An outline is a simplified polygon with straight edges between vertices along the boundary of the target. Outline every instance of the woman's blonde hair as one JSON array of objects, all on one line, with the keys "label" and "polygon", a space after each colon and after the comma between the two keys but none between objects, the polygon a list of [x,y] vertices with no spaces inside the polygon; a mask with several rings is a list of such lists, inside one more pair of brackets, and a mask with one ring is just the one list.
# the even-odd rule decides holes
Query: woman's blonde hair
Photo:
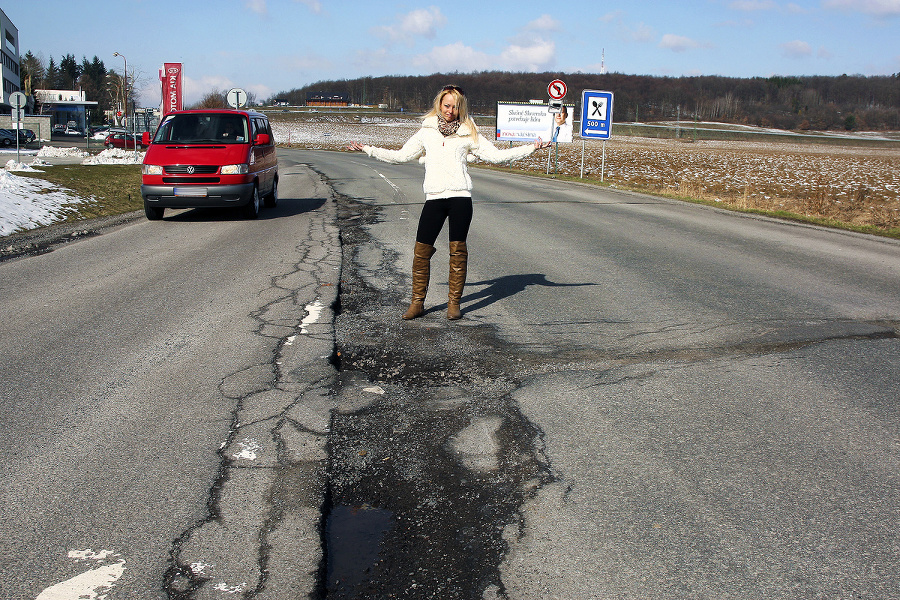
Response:
[{"label": "woman's blonde hair", "polygon": [[464,91],[456,85],[445,85],[434,98],[432,109],[425,116],[426,118],[432,116],[437,116],[440,112],[442,100],[445,95],[450,94],[454,97],[456,104],[460,123],[469,126],[473,140],[478,138],[478,130],[474,121],[469,115],[467,99]]}]

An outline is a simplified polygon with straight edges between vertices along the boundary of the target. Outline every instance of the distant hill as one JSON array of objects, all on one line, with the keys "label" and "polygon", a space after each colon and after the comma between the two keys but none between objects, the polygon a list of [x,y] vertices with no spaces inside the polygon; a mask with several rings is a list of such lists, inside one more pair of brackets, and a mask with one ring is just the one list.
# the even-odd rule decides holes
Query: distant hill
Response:
[{"label": "distant hill", "polygon": [[385,104],[390,110],[427,111],[437,91],[444,85],[453,83],[466,90],[472,111],[478,114],[495,115],[497,101],[547,100],[547,86],[553,79],[562,79],[568,86],[567,103],[579,103],[582,89],[612,91],[614,95],[614,122],[648,122],[680,118],[743,124],[794,130],[841,130],[900,131],[900,75],[867,77],[858,75],[751,78],[733,78],[717,76],[680,77],[661,77],[620,74],[479,72],[438,74],[423,76],[388,76],[318,82],[301,88],[280,92],[274,96],[297,105],[304,105],[307,92],[322,92],[348,95],[354,104]]}]

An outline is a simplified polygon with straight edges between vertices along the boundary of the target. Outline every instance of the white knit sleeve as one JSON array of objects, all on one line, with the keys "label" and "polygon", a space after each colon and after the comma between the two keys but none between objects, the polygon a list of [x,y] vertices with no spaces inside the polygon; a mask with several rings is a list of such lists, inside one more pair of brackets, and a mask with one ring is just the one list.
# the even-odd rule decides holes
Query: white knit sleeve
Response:
[{"label": "white knit sleeve", "polygon": [[399,150],[390,150],[374,146],[364,145],[363,149],[369,156],[385,162],[397,164],[407,162],[417,158],[423,154],[424,150],[424,144],[418,132],[410,138]]},{"label": "white knit sleeve", "polygon": [[505,149],[498,149],[484,136],[479,134],[477,146],[471,150],[473,154],[480,159],[493,163],[500,163],[524,158],[532,154],[535,150],[534,144],[527,144]]}]

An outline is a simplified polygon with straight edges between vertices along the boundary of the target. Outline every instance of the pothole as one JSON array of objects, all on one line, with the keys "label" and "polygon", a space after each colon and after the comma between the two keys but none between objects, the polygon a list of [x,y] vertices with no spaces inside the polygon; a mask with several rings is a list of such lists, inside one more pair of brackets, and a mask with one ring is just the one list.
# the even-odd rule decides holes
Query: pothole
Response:
[{"label": "pothole", "polygon": [[364,227],[378,218],[376,208],[341,199],[338,214],[344,250],[339,313],[335,320],[341,404],[366,407],[332,416],[328,446],[329,499],[323,531],[325,592],[329,599],[402,598],[482,599],[486,589],[503,590],[498,568],[508,548],[503,532],[519,525],[521,504],[553,477],[543,457],[541,433],[520,414],[510,395],[517,388],[508,345],[497,340],[489,326],[430,323],[428,315],[415,323],[400,320],[407,283],[384,290],[373,289],[358,271],[354,252],[366,247],[366,277],[382,281],[407,279],[395,273],[396,256],[387,251],[373,273],[373,243]]}]

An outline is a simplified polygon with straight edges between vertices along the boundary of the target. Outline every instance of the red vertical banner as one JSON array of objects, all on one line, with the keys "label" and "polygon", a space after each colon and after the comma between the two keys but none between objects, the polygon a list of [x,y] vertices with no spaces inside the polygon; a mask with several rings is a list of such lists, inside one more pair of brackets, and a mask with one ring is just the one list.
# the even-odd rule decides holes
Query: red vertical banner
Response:
[{"label": "red vertical banner", "polygon": [[160,72],[160,76],[162,92],[162,102],[161,111],[163,115],[183,109],[182,90],[182,63],[164,63],[163,67]]}]

